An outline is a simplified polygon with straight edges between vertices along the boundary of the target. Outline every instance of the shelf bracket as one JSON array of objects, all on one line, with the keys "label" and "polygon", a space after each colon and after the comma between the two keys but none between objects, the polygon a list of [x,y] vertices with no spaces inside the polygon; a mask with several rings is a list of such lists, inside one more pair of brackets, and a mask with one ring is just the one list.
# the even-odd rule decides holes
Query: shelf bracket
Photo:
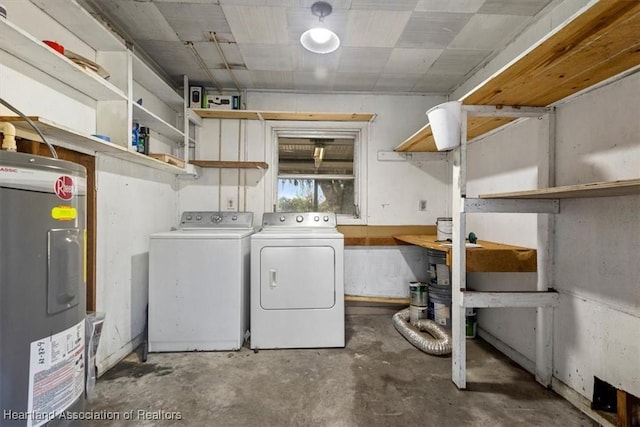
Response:
[{"label": "shelf bracket", "polygon": [[480,213],[484,212],[503,213],[538,213],[557,214],[560,210],[560,205],[559,200],[555,199],[494,199],[472,198],[464,198],[463,211],[467,213]]},{"label": "shelf bracket", "polygon": [[515,118],[524,117],[537,117],[548,114],[553,110],[549,107],[512,107],[500,106],[478,105],[462,105],[462,109],[466,111],[469,116],[494,117],[511,117]]},{"label": "shelf bracket", "polygon": [[559,295],[556,291],[551,290],[547,291],[497,292],[463,291],[461,303],[462,307],[467,308],[496,308],[500,307],[523,308],[555,307],[558,305]]}]

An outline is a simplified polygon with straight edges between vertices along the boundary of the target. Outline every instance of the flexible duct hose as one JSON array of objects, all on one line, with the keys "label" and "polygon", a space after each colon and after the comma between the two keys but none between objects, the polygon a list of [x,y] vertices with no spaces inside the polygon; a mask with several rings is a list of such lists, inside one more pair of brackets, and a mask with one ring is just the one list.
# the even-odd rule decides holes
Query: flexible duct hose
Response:
[{"label": "flexible duct hose", "polygon": [[[407,308],[395,314],[392,319],[395,329],[402,335],[412,344],[423,352],[434,355],[447,355],[451,353],[451,338],[448,332],[441,326],[432,320],[424,319],[418,320],[417,325],[418,330],[408,323],[411,309]],[[420,331],[428,332],[426,334],[419,333]]]}]

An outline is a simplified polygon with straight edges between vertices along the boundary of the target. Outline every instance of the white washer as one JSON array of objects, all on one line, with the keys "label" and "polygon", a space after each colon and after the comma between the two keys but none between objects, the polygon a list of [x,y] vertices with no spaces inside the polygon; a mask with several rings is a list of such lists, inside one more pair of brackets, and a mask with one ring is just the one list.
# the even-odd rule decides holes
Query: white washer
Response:
[{"label": "white washer", "polygon": [[253,232],[253,214],[248,212],[183,212],[179,230],[150,235],[148,336],[149,352],[237,350],[242,347],[249,323],[250,237]]},{"label": "white washer", "polygon": [[265,213],[263,217],[262,230],[251,236],[251,349],[345,347],[344,291],[344,236],[336,230],[336,217],[334,213]]}]

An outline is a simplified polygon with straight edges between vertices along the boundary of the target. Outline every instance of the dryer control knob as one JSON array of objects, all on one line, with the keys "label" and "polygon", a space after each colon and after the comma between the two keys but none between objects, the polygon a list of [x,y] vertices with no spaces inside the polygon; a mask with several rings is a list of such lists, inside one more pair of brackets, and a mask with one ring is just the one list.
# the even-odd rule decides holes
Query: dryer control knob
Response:
[{"label": "dryer control knob", "polygon": [[196,216],[196,220],[198,220],[198,221],[202,219],[202,216],[198,215]]},{"label": "dryer control knob", "polygon": [[216,223],[220,223],[222,221],[222,217],[219,215],[214,215],[211,217],[211,221]]},{"label": "dryer control knob", "polygon": [[301,223],[303,220],[304,219],[303,216],[299,215],[296,217],[296,221],[299,223]]},{"label": "dryer control knob", "polygon": [[281,216],[280,218],[280,222],[284,222],[285,220],[285,216]]},{"label": "dryer control knob", "polygon": [[326,223],[327,222],[329,221],[329,217],[328,216],[324,216],[323,219]]},{"label": "dryer control knob", "polygon": [[314,219],[314,221],[318,222],[320,220],[319,216],[315,216]]},{"label": "dryer control knob", "polygon": [[191,221],[193,217],[191,215],[187,215],[189,216],[186,216],[186,220],[190,221],[190,219]]},{"label": "dryer control knob", "polygon": [[233,217],[232,215],[232,220],[235,221],[239,218],[235,215]]}]

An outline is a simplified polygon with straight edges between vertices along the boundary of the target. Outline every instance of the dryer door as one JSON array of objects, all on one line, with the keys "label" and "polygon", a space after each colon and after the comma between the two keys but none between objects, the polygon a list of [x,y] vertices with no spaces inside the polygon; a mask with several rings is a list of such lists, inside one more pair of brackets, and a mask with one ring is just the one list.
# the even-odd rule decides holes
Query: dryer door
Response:
[{"label": "dryer door", "polygon": [[295,247],[284,246],[280,247],[263,247],[260,254],[260,299],[261,307],[266,310],[299,309],[325,309],[333,307],[335,303],[335,251],[333,247],[327,246]]}]

